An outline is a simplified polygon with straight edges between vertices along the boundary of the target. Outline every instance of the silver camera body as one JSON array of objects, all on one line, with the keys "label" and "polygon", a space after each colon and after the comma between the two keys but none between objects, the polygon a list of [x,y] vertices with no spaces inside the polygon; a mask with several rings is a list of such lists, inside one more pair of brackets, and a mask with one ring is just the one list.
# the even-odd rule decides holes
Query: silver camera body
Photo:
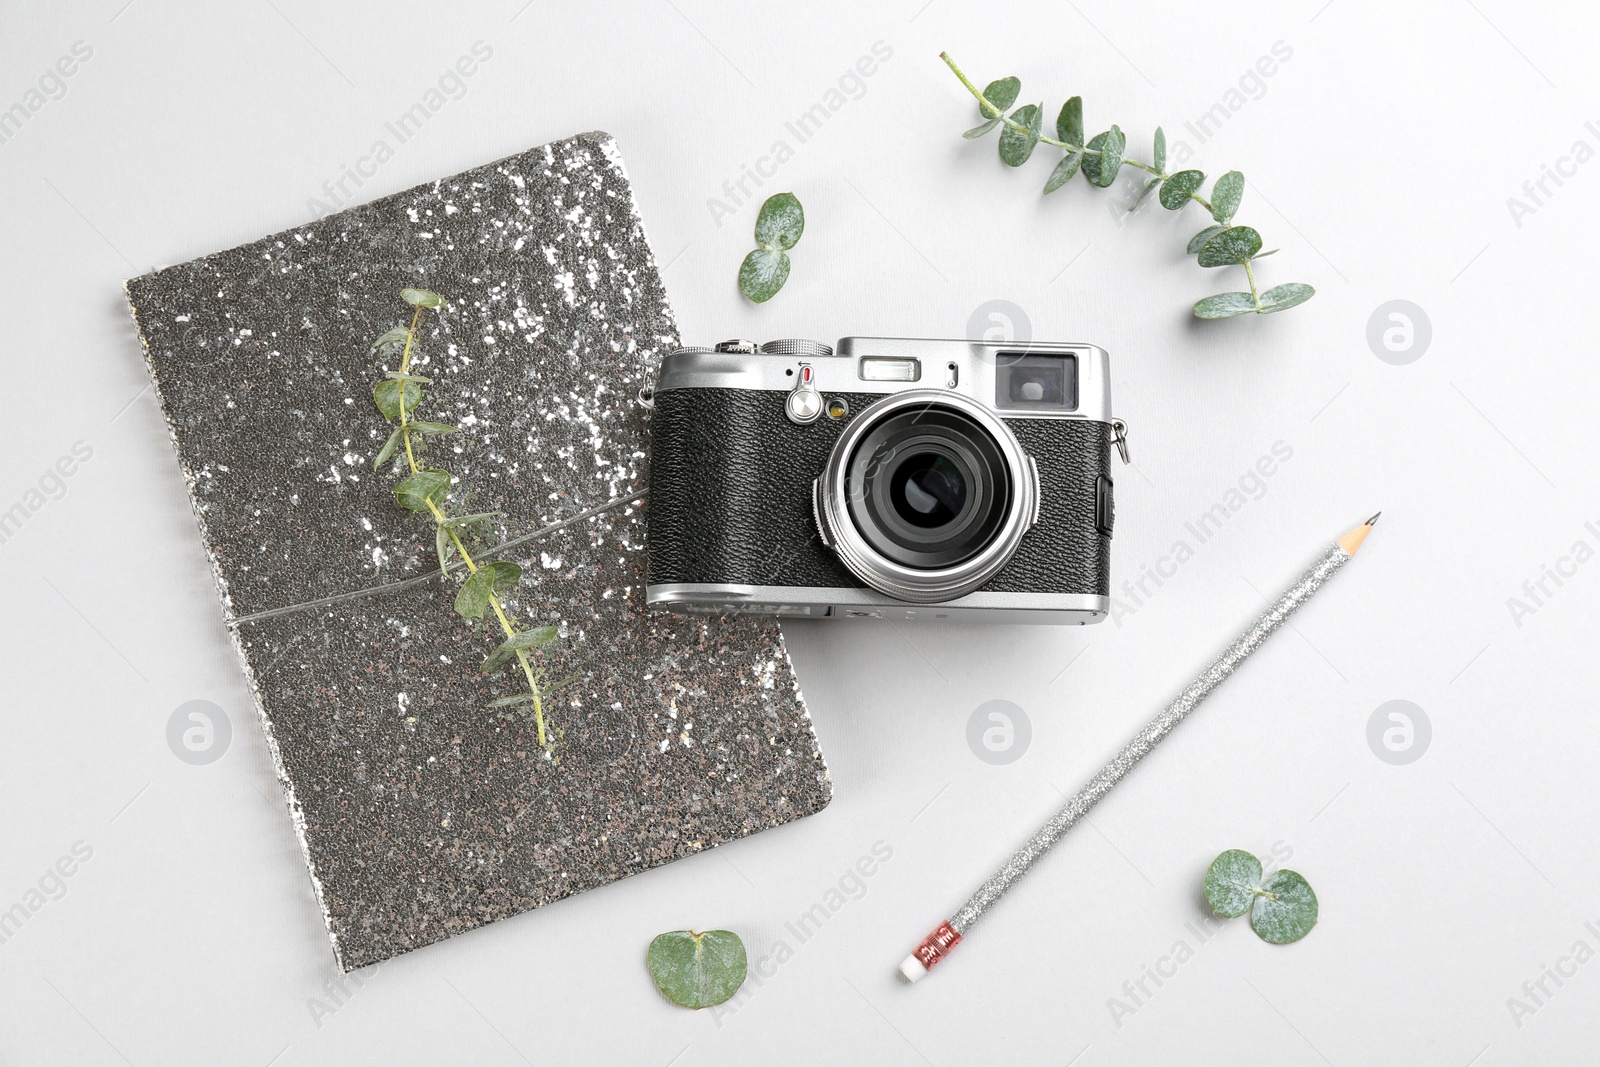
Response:
[{"label": "silver camera body", "polygon": [[1125,449],[1123,424],[1112,416],[1108,354],[1094,345],[846,336],[834,347],[807,340],[728,341],[709,349],[681,349],[666,358],[652,396],[648,605],[696,613],[750,613],[789,616],[1087,624],[1101,620],[1109,609],[1109,547],[1113,517],[1110,449]]}]

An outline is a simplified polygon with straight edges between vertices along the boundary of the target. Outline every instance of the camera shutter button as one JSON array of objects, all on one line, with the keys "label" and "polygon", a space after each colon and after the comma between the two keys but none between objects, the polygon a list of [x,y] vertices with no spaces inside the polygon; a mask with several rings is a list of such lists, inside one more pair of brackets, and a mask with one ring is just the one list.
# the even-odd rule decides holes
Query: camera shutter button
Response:
[{"label": "camera shutter button", "polygon": [[795,387],[789,394],[784,405],[787,417],[796,424],[805,425],[812,423],[821,415],[823,408],[823,400],[814,383],[814,370],[809,364],[801,363]]}]

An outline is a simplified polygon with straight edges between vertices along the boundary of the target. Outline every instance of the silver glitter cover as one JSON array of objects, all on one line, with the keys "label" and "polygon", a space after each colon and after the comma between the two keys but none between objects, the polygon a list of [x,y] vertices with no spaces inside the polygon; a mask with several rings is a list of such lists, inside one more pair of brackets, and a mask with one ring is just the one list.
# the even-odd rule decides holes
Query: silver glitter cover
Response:
[{"label": "silver glitter cover", "polygon": [[1313,564],[1220,655],[1053,816],[948,920],[957,933],[966,934],[982,915],[1116,785],[1253,652],[1336,571],[1352,558],[1336,543]]},{"label": "silver glitter cover", "polygon": [[[830,780],[775,622],[650,616],[644,608],[647,411],[637,397],[679,339],[614,141],[594,132],[551,144],[257,242],[131,280],[126,288],[201,529],[226,616],[251,684],[340,965],[350,970],[822,809],[830,798]],[[510,672],[482,677],[477,664],[502,638],[453,614],[454,584],[438,580],[432,521],[395,504],[393,471],[371,464],[389,429],[371,401],[372,386],[391,369],[368,351],[371,341],[410,312],[397,295],[408,285],[440,291],[449,307],[426,315],[414,371],[435,381],[419,416],[461,427],[433,444],[428,459],[456,475],[452,510],[504,513],[492,538],[526,575],[510,606],[526,621],[559,625],[561,637],[546,656],[551,680],[569,679],[546,708],[558,736],[552,755],[540,747],[532,723],[486,707],[518,688]]]}]

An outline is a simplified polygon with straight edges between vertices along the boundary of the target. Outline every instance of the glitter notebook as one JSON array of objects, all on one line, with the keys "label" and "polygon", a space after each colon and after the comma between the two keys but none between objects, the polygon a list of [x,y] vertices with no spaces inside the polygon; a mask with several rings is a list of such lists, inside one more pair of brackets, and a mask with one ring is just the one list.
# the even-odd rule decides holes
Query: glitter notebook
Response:
[{"label": "glitter notebook", "polygon": [[[830,781],[776,624],[770,620],[686,618],[645,613],[646,385],[677,340],[675,324],[613,139],[597,132],[553,143],[241,247],[133,279],[126,288],[219,590],[341,967],[357,968],[820,810],[830,800]],[[391,490],[398,477],[372,464],[390,429],[370,399],[386,368],[368,345],[411,310],[397,296],[407,286],[437,290],[449,305],[423,321],[416,372],[434,379],[422,416],[461,427],[434,447],[459,482],[452,500],[465,510],[503,513],[504,558],[522,564],[525,576],[511,603],[523,618],[561,627],[545,658],[551,679],[572,678],[550,700],[555,759],[539,746],[533,724],[487,707],[512,684],[477,667],[500,638],[453,613],[454,584],[440,581],[431,519],[400,509]]]}]

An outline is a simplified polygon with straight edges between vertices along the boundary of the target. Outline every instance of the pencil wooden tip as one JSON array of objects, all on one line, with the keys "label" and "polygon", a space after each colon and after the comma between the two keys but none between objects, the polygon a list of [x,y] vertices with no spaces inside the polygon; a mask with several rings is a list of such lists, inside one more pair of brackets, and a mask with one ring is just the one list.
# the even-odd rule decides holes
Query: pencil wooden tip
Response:
[{"label": "pencil wooden tip", "polygon": [[1339,538],[1337,543],[1348,556],[1354,556],[1357,552],[1381,514],[1380,512],[1375,514],[1363,524],[1358,526]]}]

